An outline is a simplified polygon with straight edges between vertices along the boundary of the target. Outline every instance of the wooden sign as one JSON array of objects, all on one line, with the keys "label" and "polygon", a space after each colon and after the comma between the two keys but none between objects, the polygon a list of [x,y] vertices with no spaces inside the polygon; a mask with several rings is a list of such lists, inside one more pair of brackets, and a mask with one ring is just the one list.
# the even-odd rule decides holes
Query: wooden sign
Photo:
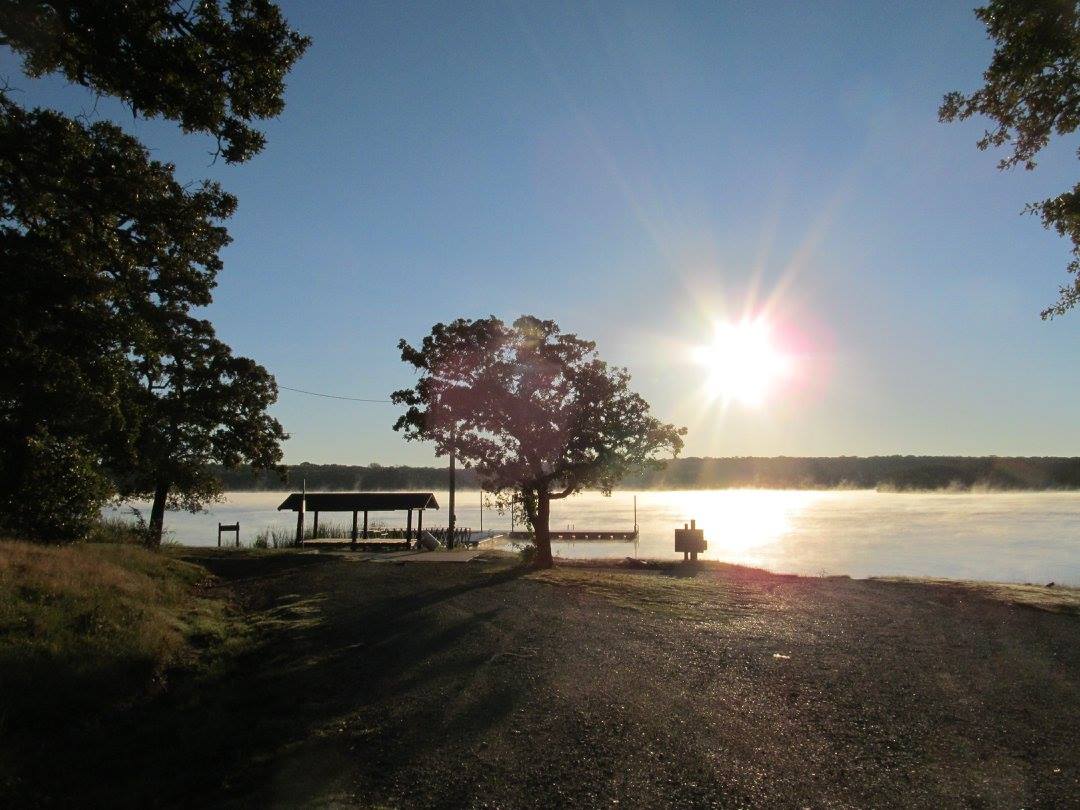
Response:
[{"label": "wooden sign", "polygon": [[692,521],[688,527],[685,523],[684,528],[675,530],[675,551],[680,552],[693,554],[695,558],[697,553],[703,552],[707,550],[707,543],[705,539],[703,530],[696,528],[696,521]]}]

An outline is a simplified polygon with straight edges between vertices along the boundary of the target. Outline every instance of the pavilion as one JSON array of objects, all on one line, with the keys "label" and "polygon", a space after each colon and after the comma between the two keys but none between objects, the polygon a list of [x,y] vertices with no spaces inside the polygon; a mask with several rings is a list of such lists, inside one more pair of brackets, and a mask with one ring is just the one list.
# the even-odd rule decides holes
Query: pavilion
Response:
[{"label": "pavilion", "polygon": [[[439,509],[434,493],[363,492],[306,493],[291,493],[277,509],[297,512],[297,542],[303,543],[304,519],[305,511],[313,512],[313,536],[317,536],[320,512],[352,512],[353,519],[352,523],[351,542],[355,545],[359,539],[369,540],[369,512],[407,511],[405,546],[410,547],[413,537],[413,512],[417,512],[416,538],[419,539],[423,526],[423,513],[425,509]],[[362,535],[358,523],[359,513],[363,514]]]}]

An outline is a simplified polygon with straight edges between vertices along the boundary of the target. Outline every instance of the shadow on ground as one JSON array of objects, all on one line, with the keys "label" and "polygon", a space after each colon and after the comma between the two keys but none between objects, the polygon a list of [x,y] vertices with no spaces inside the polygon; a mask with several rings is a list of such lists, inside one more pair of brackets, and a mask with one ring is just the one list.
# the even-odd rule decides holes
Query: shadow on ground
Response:
[{"label": "shadow on ground", "polygon": [[711,569],[692,577],[580,569],[537,577],[500,560],[459,565],[362,564],[331,555],[202,555],[244,612],[251,631],[246,651],[197,679],[178,677],[160,699],[97,728],[74,730],[40,773],[57,802],[123,806],[641,806],[1064,806],[1079,793],[1075,712],[1080,705],[1080,620],[990,602],[963,591],[920,584],[804,579]]}]

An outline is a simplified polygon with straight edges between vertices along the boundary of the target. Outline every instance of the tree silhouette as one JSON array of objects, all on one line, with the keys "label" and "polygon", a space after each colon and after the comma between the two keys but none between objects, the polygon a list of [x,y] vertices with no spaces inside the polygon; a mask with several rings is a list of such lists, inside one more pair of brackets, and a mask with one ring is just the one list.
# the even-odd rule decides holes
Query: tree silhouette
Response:
[{"label": "tree silhouette", "polygon": [[[991,63],[983,75],[985,86],[968,95],[955,91],[947,94],[939,111],[941,121],[964,120],[979,113],[995,121],[996,127],[986,131],[977,144],[980,149],[1007,146],[1012,152],[998,163],[1001,170],[1021,165],[1030,170],[1036,166],[1036,156],[1055,136],[1073,134],[1080,123],[1080,6],[1073,0],[994,0],[975,12],[996,44]],[[1042,312],[1043,319],[1063,314],[1080,302],[1080,183],[1059,196],[1028,205],[1027,210],[1038,215],[1045,227],[1073,241],[1073,259],[1067,268],[1074,277],[1071,283],[1060,288],[1058,302]]]},{"label": "tree silhouette", "polygon": [[159,315],[161,339],[156,351],[147,352],[137,363],[141,388],[132,422],[136,424],[133,461],[120,481],[120,494],[128,498],[146,496],[153,500],[148,528],[148,545],[160,546],[166,508],[197,511],[221,496],[221,483],[207,466],[215,462],[231,469],[245,461],[262,470],[276,465],[282,458],[280,443],[287,437],[281,425],[265,411],[277,398],[277,387],[272,376],[261,366],[247,358],[233,356],[228,346],[217,340],[210,323],[166,310]]},{"label": "tree silhouette", "polygon": [[[221,263],[218,252],[229,240],[221,221],[232,213],[236,201],[211,182],[187,190],[174,180],[172,166],[151,160],[146,149],[114,125],[100,121],[88,127],[49,110],[25,111],[0,99],[0,261],[6,289],[0,306],[0,486],[19,502],[0,505],[0,520],[18,532],[58,538],[80,534],[86,521],[70,521],[59,535],[56,520],[44,520],[36,530],[30,516],[56,512],[52,489],[29,483],[64,474],[69,462],[50,471],[42,466],[53,460],[76,458],[90,473],[77,479],[85,483],[86,504],[72,512],[92,516],[115,473],[131,463],[136,399],[140,393],[134,363],[154,349],[156,313],[162,308],[181,310],[208,302]],[[42,440],[53,449],[42,453]]]},{"label": "tree silhouette", "polygon": [[401,340],[402,359],[421,372],[415,387],[394,392],[393,401],[409,406],[394,426],[410,440],[433,440],[438,455],[447,455],[452,445],[463,462],[474,466],[487,491],[513,494],[519,501],[535,534],[537,567],[552,566],[549,526],[550,503],[590,487],[608,493],[629,472],[662,466],[661,454],[678,455],[685,431],[653,418],[646,400],[630,390],[630,375],[625,369],[613,368],[598,358],[594,343],[562,332],[554,322],[524,315],[509,326],[495,317],[436,324],[418,349]]},{"label": "tree silhouette", "polygon": [[[49,110],[22,108],[0,87],[0,263],[6,290],[0,307],[0,527],[52,539],[79,536],[107,493],[124,490],[146,473],[150,457],[141,443],[155,428],[156,404],[145,401],[144,375],[173,347],[184,344],[190,309],[209,304],[221,263],[218,253],[230,240],[223,224],[237,203],[215,183],[181,187],[171,164],[152,160],[138,141],[106,121],[88,124]],[[56,73],[99,94],[115,96],[138,115],[175,119],[184,131],[210,134],[226,162],[246,161],[264,146],[264,137],[252,124],[282,111],[285,76],[309,42],[290,28],[270,0],[125,0],[0,0],[0,42],[22,56],[23,71],[30,77]],[[262,368],[240,358],[229,359],[266,405],[273,401],[273,384]],[[182,397],[171,404],[190,403],[196,423],[205,416],[198,398]],[[56,489],[41,482],[67,480],[61,509]],[[264,461],[275,454],[253,446],[250,459]],[[179,497],[185,477],[176,476],[169,490]],[[216,342],[214,355],[228,355],[228,348]],[[171,324],[182,331],[168,336],[161,331]],[[191,498],[205,489],[192,483]]]},{"label": "tree silhouette", "polygon": [[284,78],[311,42],[290,28],[276,5],[268,0],[202,0],[182,3],[175,0],[1,0],[0,5],[0,42],[23,55],[23,71],[34,77],[55,72],[98,93],[119,98],[137,115],[160,116],[178,121],[185,132],[207,132],[217,139],[219,152],[229,162],[245,161],[260,152],[266,138],[248,122],[273,117],[283,111]]}]

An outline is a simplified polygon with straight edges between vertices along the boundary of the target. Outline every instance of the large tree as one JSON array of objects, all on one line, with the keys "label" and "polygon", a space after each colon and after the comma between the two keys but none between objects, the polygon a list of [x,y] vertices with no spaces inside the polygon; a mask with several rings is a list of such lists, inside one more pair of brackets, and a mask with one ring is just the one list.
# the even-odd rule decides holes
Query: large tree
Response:
[{"label": "large tree", "polygon": [[[998,163],[1001,170],[1021,165],[1030,170],[1036,166],[1036,155],[1055,137],[1074,133],[1080,123],[1080,4],[1072,0],[993,0],[975,11],[996,46],[989,66],[983,74],[984,86],[972,93],[952,92],[946,95],[938,113],[942,121],[964,120],[979,113],[996,123],[978,142],[978,148],[1006,147],[1011,151]],[[1080,302],[1080,183],[1070,190],[1028,207],[1047,226],[1073,242],[1073,259],[1067,266],[1073,280],[1061,288],[1058,302],[1041,313],[1045,319],[1062,314]]]},{"label": "large tree", "polygon": [[148,531],[148,544],[156,548],[161,541],[166,508],[198,511],[221,496],[220,482],[207,465],[216,463],[231,469],[246,461],[258,470],[276,466],[282,457],[280,443],[287,437],[280,423],[265,411],[277,398],[276,382],[264,368],[248,358],[234,356],[228,346],[217,339],[210,323],[164,307],[155,320],[160,340],[136,362],[142,395],[138,398],[133,462],[120,480],[120,494],[126,497],[149,497],[152,502]]},{"label": "large tree", "polygon": [[[144,387],[146,370],[186,338],[183,331],[168,335],[162,329],[187,323],[191,309],[209,304],[221,262],[218,253],[229,240],[224,224],[237,202],[214,183],[181,185],[171,164],[151,160],[145,147],[104,120],[91,124],[52,111],[22,108],[8,90],[0,90],[0,262],[5,284],[0,316],[0,527],[51,538],[78,535],[106,492],[129,489],[152,465],[145,440],[161,423]],[[251,123],[277,114],[283,107],[284,77],[309,43],[286,24],[278,7],[268,0],[123,0],[0,0],[0,42],[21,55],[28,76],[56,73],[99,94],[116,96],[139,115],[176,119],[184,131],[210,134],[227,162],[245,161],[262,149],[264,138]],[[237,368],[217,379],[227,400],[229,375],[250,380],[264,409],[273,399],[272,380],[249,360],[230,358],[255,370]],[[190,494],[178,494],[188,477],[177,476],[170,491],[191,503],[207,485],[192,480]],[[65,506],[59,507],[55,489],[41,482],[65,479]],[[261,462],[276,456],[262,447],[253,447],[249,460]],[[192,404],[192,421],[202,420],[198,397],[173,400]],[[223,461],[235,456],[215,450],[209,457]],[[229,350],[217,343],[218,357]]]},{"label": "large tree", "polygon": [[[173,166],[151,160],[145,147],[110,123],[100,122],[87,126],[52,111],[26,111],[0,98],[0,264],[6,293],[0,298],[0,487],[13,501],[0,505],[0,522],[19,532],[56,537],[78,535],[86,520],[65,522],[62,533],[48,516],[57,512],[51,490],[40,488],[40,481],[63,473],[72,458],[95,476],[84,476],[86,503],[72,514],[93,515],[114,471],[132,464],[132,440],[138,428],[136,360],[152,350],[158,339],[157,313],[163,308],[178,310],[208,303],[221,263],[218,252],[229,240],[222,221],[232,213],[236,201],[212,182],[185,189],[173,177]],[[43,467],[53,459],[60,465],[53,470]],[[44,518],[35,530],[33,514]],[[53,449],[42,453],[43,440]]]},{"label": "large tree", "polygon": [[394,426],[409,439],[434,441],[437,454],[446,455],[452,447],[465,463],[475,466],[486,490],[514,495],[534,531],[537,566],[552,566],[549,524],[551,502],[587,488],[609,493],[627,474],[663,464],[662,456],[679,454],[685,431],[652,417],[647,401],[630,389],[630,374],[624,369],[611,367],[597,357],[595,343],[562,332],[554,322],[523,315],[510,326],[495,317],[436,324],[417,349],[402,339],[399,345],[403,359],[421,373],[415,387],[394,392],[393,400],[408,407]]}]

